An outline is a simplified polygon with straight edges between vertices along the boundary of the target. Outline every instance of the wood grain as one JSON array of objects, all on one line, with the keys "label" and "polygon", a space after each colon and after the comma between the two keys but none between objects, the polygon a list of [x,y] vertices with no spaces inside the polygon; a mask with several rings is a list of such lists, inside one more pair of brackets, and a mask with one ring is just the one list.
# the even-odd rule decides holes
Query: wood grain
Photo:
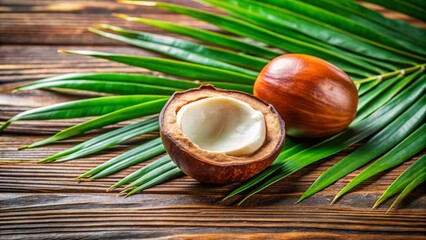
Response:
[{"label": "wood grain", "polygon": [[[424,213],[405,209],[396,211],[391,215],[356,207],[352,202],[331,207],[325,204],[319,205],[323,197],[305,202],[298,206],[293,206],[294,197],[288,197],[284,198],[278,195],[269,196],[265,202],[264,197],[256,196],[250,206],[238,207],[223,206],[218,196],[211,196],[168,194],[144,194],[125,199],[115,198],[109,194],[92,194],[88,193],[83,195],[54,193],[48,194],[18,194],[10,193],[3,195],[2,204],[3,208],[1,214],[3,223],[0,227],[2,234],[14,233],[18,230],[24,234],[46,234],[60,231],[64,234],[106,231],[112,234],[116,231],[128,231],[133,233],[139,231],[152,231],[162,229],[171,229],[171,231],[154,233],[156,237],[172,234],[181,234],[196,233],[202,228],[204,233],[221,231],[222,233],[239,231],[251,233],[260,232],[278,232],[297,231],[301,232],[318,231],[341,233],[378,233],[383,232],[396,233],[402,235],[420,235],[424,233],[425,221],[418,221]],[[365,197],[357,194],[354,199],[360,199]],[[123,236],[132,236],[128,234]]]},{"label": "wood grain", "polygon": [[[117,192],[106,193],[105,189],[128,174],[153,160],[141,163],[102,179],[90,182],[76,182],[76,176],[156,136],[155,134],[137,138],[91,156],[60,164],[36,164],[37,160],[73,146],[102,132],[122,126],[130,122],[120,123],[42,148],[20,151],[16,150],[19,146],[43,139],[60,130],[84,121],[79,118],[67,121],[25,121],[14,123],[0,136],[0,239],[131,239],[148,238],[171,239],[405,239],[426,239],[426,196],[422,187],[418,188],[394,210],[388,214],[384,213],[394,199],[393,197],[377,210],[369,209],[380,195],[397,176],[420,156],[415,157],[402,165],[366,181],[333,205],[329,205],[334,195],[362,169],[355,171],[320,193],[296,205],[299,197],[319,175],[354,149],[357,145],[300,171],[283,180],[238,206],[236,205],[242,194],[222,202],[223,196],[236,186],[213,186],[203,185],[187,177],[179,178],[128,198],[114,197]],[[125,22],[110,16],[110,12],[116,12],[177,22],[188,25],[219,31],[214,27],[193,19],[150,8],[130,6],[104,0],[84,1],[24,0],[20,1],[0,0],[0,123],[25,110],[61,102],[80,99],[87,96],[65,92],[35,90],[13,93],[5,91],[37,79],[73,72],[102,72],[109,71],[157,74],[146,70],[92,58],[57,53],[57,49],[79,49],[156,56],[160,55],[121,44],[89,33],[84,29],[94,23],[108,23],[144,31],[165,33],[159,30],[139,24]],[[425,25],[402,14],[393,13],[371,4],[366,5],[394,18],[404,19],[419,26]],[[171,2],[209,9],[191,1],[181,0],[168,0]]]},{"label": "wood grain", "polygon": [[[109,24],[142,31],[148,31],[154,33],[164,32],[156,28],[141,24],[128,22],[116,17],[111,16],[111,13],[118,13],[127,14],[131,16],[142,16],[146,18],[158,19],[176,22],[190,26],[197,27],[201,27],[212,30],[218,30],[214,26],[208,25],[202,22],[186,16],[174,14],[166,11],[150,7],[136,6],[124,4],[120,4],[113,0],[81,1],[83,0],[61,1],[52,0],[34,1],[25,0],[25,1],[2,0],[0,11],[0,32],[5,33],[0,35],[0,43],[9,44],[28,44],[73,45],[124,45],[119,42],[100,37],[86,30],[95,23],[100,23]],[[177,3],[201,9],[207,8],[193,1],[178,0],[170,1],[165,2]],[[215,13],[219,10],[213,10]]]}]

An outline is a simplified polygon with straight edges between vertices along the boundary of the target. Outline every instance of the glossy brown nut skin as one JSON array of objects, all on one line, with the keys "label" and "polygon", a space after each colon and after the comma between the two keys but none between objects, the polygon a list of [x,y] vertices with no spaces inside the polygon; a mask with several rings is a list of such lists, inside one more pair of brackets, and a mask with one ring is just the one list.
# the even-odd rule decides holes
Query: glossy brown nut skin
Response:
[{"label": "glossy brown nut skin", "polygon": [[[197,89],[191,89],[184,92],[178,92],[173,95],[160,113],[160,135],[164,146],[167,152],[180,169],[187,175],[203,183],[221,185],[244,181],[260,172],[271,164],[277,157],[284,145],[285,137],[285,129],[283,121],[273,106],[259,99],[256,100],[275,116],[279,123],[279,127],[281,135],[273,136],[274,141],[269,140],[272,136],[267,137],[265,141],[271,142],[271,152],[252,159],[248,156],[246,160],[240,161],[237,157],[227,156],[217,157],[215,161],[207,155],[197,154],[197,151],[205,151],[188,148],[192,143],[184,142],[174,139],[167,131],[165,125],[165,117],[168,106],[175,98],[183,94],[191,93],[191,91],[206,90],[213,90],[216,92],[238,94],[245,97],[256,98],[246,93],[234,91],[230,91],[217,89],[210,85],[204,85]],[[254,156],[259,156],[255,154]]]},{"label": "glossy brown nut skin", "polygon": [[266,65],[259,75],[254,86],[254,95],[272,104],[277,110],[286,123],[286,131],[289,136],[305,138],[312,138],[329,136],[345,129],[352,121],[356,114],[358,99],[358,93],[355,85],[348,75],[338,68],[330,63],[317,57],[301,54],[286,54],[276,58]]}]

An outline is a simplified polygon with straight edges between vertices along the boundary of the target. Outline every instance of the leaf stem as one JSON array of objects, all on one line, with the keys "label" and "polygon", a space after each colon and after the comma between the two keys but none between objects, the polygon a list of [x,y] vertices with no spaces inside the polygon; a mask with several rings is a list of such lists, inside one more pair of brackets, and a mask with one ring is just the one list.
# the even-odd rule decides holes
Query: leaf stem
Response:
[{"label": "leaf stem", "polygon": [[392,72],[385,73],[380,75],[373,76],[363,79],[354,81],[355,84],[361,84],[377,80],[381,81],[382,80],[386,79],[399,75],[399,74],[404,75],[409,74],[415,71],[420,69],[420,70],[424,71],[426,67],[426,63],[422,63],[424,64],[415,65],[415,66],[403,69],[399,69]]}]

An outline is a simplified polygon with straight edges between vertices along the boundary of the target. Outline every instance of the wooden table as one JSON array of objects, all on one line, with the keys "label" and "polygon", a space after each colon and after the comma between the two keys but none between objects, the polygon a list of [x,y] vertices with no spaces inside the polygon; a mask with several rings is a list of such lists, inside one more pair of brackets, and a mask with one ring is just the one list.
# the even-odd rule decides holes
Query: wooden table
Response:
[{"label": "wooden table", "polygon": [[[45,138],[59,130],[77,123],[82,120],[64,121],[34,121],[13,123],[0,137],[0,239],[118,239],[163,237],[167,238],[220,239],[272,238],[279,239],[313,238],[340,239],[373,239],[380,238],[393,239],[424,238],[426,224],[425,195],[421,188],[417,189],[390,214],[385,215],[385,211],[393,199],[376,210],[369,209],[387,186],[416,158],[392,170],[367,181],[333,205],[328,204],[340,188],[353,178],[358,171],[344,178],[320,193],[296,205],[296,200],[319,175],[343,156],[337,155],[307,168],[276,184],[239,206],[234,205],[239,197],[221,203],[222,197],[234,186],[222,187],[204,186],[187,177],[182,177],[128,198],[116,198],[114,193],[106,193],[105,189],[115,182],[146,163],[137,165],[106,178],[92,182],[77,183],[74,179],[77,175],[136,145],[141,141],[131,141],[89,157],[61,164],[36,164],[37,160],[72,146],[95,135],[88,134],[45,147],[17,152],[17,147]],[[103,0],[91,1],[19,0],[21,1],[1,0],[0,13],[0,91],[38,79],[65,73],[101,71],[146,72],[145,70],[85,57],[57,54],[56,49],[84,49],[155,56],[151,53],[91,34],[84,29],[94,23],[105,23],[153,32],[161,32],[156,29],[112,17],[109,13],[116,12],[172,21],[209,29],[215,28],[187,17],[149,8],[125,5]],[[50,91],[30,91],[14,93],[0,93],[0,122],[22,111],[59,102],[81,98],[81,96]],[[170,2],[183,3],[203,8],[197,4],[182,0],[171,0]],[[394,17],[407,18],[403,15],[394,14]],[[422,25],[414,20],[407,20]]]}]

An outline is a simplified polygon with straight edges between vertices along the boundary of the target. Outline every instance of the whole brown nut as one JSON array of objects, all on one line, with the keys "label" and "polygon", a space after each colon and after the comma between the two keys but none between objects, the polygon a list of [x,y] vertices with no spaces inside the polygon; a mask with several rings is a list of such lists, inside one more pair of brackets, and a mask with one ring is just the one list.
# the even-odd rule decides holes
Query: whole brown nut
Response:
[{"label": "whole brown nut", "polygon": [[355,85],[348,75],[337,67],[326,61],[316,57],[302,54],[285,54],[274,59],[265,66],[259,75],[254,86],[254,95],[273,105],[280,114],[286,124],[286,133],[290,136],[305,138],[311,138],[329,136],[339,132],[347,128],[354,118],[356,114],[358,99],[358,93]]}]

